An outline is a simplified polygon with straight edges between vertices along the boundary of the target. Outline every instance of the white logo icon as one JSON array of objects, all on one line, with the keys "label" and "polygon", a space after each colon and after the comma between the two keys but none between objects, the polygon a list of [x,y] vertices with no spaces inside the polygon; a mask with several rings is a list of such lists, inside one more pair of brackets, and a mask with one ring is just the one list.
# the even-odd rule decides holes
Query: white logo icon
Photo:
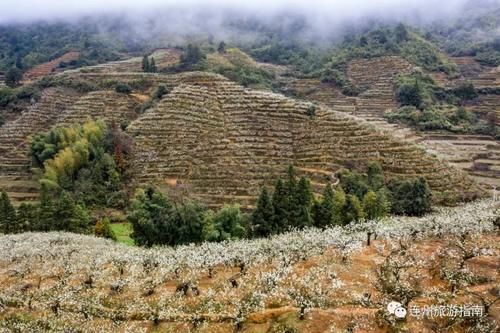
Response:
[{"label": "white logo icon", "polygon": [[402,304],[398,302],[393,301],[388,304],[387,309],[390,314],[394,314],[396,309],[402,307]]},{"label": "white logo icon", "polygon": [[390,314],[394,314],[396,317],[401,319],[406,317],[407,312],[405,308],[403,307],[401,303],[394,301],[393,301],[388,304],[387,309]]},{"label": "white logo icon", "polygon": [[398,318],[402,319],[406,317],[407,312],[405,308],[401,307],[397,308],[396,308],[394,313],[396,317],[397,318]]}]

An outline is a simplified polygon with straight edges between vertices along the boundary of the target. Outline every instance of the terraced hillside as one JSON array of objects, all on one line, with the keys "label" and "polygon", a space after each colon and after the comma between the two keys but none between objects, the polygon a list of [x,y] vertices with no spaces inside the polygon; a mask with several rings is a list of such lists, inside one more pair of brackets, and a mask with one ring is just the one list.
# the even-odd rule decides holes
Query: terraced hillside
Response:
[{"label": "terraced hillside", "polygon": [[[81,69],[77,69],[77,71],[100,73],[112,73],[135,72],[142,72],[142,57],[134,57],[124,60],[109,62],[93,66],[85,67]],[[157,49],[149,57],[154,57],[157,68],[162,68],[177,63],[180,57],[181,51],[174,49]]]},{"label": "terraced hillside", "polygon": [[334,173],[342,167],[363,167],[371,160],[380,160],[390,177],[403,176],[425,176],[436,193],[436,198],[453,197],[471,198],[478,192],[466,176],[442,163],[413,145],[399,142],[389,135],[381,133],[365,122],[323,107],[314,110],[312,105],[267,92],[247,90],[218,76],[193,74],[184,77],[188,82],[181,83],[155,107],[130,125],[129,130],[135,139],[137,153],[135,159],[137,178],[143,183],[157,183],[172,184],[211,205],[219,205],[225,202],[235,201],[246,206],[250,206],[261,185],[268,184],[285,171],[288,164],[295,164],[299,170],[312,178],[317,190],[333,179]]},{"label": "terraced hillside", "polygon": [[414,66],[399,56],[385,56],[380,58],[354,60],[349,64],[347,73],[352,83],[362,91],[359,96],[351,97],[343,95],[338,87],[333,84],[323,83],[318,79],[297,79],[287,83],[286,90],[301,98],[325,105],[336,111],[345,112],[359,117],[372,123],[381,129],[391,133],[399,138],[415,140],[418,136],[414,131],[399,125],[390,123],[384,118],[384,114],[387,110],[394,109],[397,105],[394,99],[394,79],[397,75],[409,72]]},{"label": "terraced hillside", "polygon": [[55,126],[68,126],[72,124],[84,122],[88,119],[102,119],[110,123],[114,122],[118,124],[122,121],[127,120],[134,120],[137,116],[137,109],[139,106],[139,101],[133,97],[129,95],[117,93],[114,91],[96,91],[87,94],[74,101],[74,103],[58,115]]},{"label": "terraced hillside", "polygon": [[78,95],[70,89],[50,88],[43,92],[40,101],[33,105],[14,121],[9,122],[0,128],[0,188],[5,189],[13,200],[15,202],[29,201],[37,198],[37,184],[32,179],[32,175],[30,171],[31,163],[28,153],[27,140],[29,136],[41,131],[44,131],[55,123],[53,122],[63,110],[70,106],[72,102]]},{"label": "terraced hillside", "polygon": [[[361,118],[348,115],[353,113],[359,116],[356,106],[353,112],[334,104],[339,94],[334,89],[330,95],[315,92],[315,97],[326,102],[317,106],[268,92],[248,90],[218,75],[205,73],[184,73],[176,75],[137,73],[88,73],[84,71],[70,71],[56,76],[65,87],[64,81],[93,85],[98,90],[87,93],[78,93],[72,89],[50,88],[44,91],[42,100],[19,118],[0,129],[3,162],[0,171],[4,186],[15,200],[33,199],[34,188],[24,186],[30,177],[26,143],[28,136],[54,126],[82,122],[90,118],[103,118],[108,121],[134,120],[128,130],[135,138],[136,146],[134,160],[137,184],[162,184],[170,190],[186,192],[208,204],[216,206],[229,202],[237,202],[247,207],[252,206],[256,194],[263,184],[269,185],[286,170],[288,164],[296,165],[300,173],[310,176],[316,190],[320,191],[327,181],[335,181],[334,174],[343,167],[363,167],[371,160],[380,160],[389,177],[406,176],[423,176],[427,178],[439,201],[456,198],[468,199],[476,196],[480,192],[472,182],[461,173],[444,164],[410,143],[398,141],[390,131],[376,122],[377,129]],[[160,83],[173,91],[140,116],[136,112],[145,98],[154,92]],[[109,82],[140,83],[141,90],[129,95],[110,91]],[[374,85],[387,97],[386,86]],[[342,102],[357,102],[355,98],[344,98]]]},{"label": "terraced hillside", "polygon": [[425,146],[427,151],[435,153],[446,160],[452,165],[465,171],[474,179],[485,188],[494,192],[500,190],[500,142],[488,136],[478,135],[460,135],[448,133],[434,133],[430,132],[423,135],[420,143]]},{"label": "terraced hillside", "polygon": [[[317,79],[298,79],[287,81],[286,90],[299,98],[325,105],[333,110],[353,115],[366,120],[380,129],[400,139],[419,144],[429,152],[448,162],[452,165],[463,170],[473,177],[487,189],[493,190],[500,187],[498,168],[500,161],[498,154],[500,143],[493,138],[488,136],[425,132],[418,132],[402,125],[389,123],[384,117],[384,112],[397,107],[394,97],[394,77],[400,73],[407,73],[413,66],[405,60],[396,56],[357,60],[352,62],[349,66],[349,79],[364,91],[359,96],[355,97],[344,96],[334,84],[324,83]],[[467,80],[495,75],[495,80],[498,80],[498,70],[485,67],[476,62],[472,57],[454,58],[461,72],[461,77],[454,81],[449,79],[444,73],[432,73],[438,84],[452,86]],[[500,117],[500,99],[498,95],[487,95],[481,94],[477,100],[467,106],[468,110],[473,112],[484,118],[494,118],[498,124]],[[484,81],[491,87],[495,86],[492,80]]]},{"label": "terraced hillside", "polygon": [[24,80],[31,81],[42,77],[50,74],[57,69],[61,62],[67,62],[78,59],[81,53],[74,51],[71,52],[68,52],[61,56],[53,60],[36,66],[24,74]]},{"label": "terraced hillside", "polygon": [[134,120],[137,116],[136,112],[139,103],[134,97],[105,90],[82,94],[68,88],[50,88],[43,90],[41,100],[22,113],[20,117],[0,127],[0,188],[5,189],[16,205],[25,201],[32,201],[37,199],[38,186],[31,171],[31,161],[28,146],[29,137],[35,134],[49,129],[55,126],[64,126],[83,122],[89,119],[103,119],[110,123],[114,122],[119,123],[123,120]]}]

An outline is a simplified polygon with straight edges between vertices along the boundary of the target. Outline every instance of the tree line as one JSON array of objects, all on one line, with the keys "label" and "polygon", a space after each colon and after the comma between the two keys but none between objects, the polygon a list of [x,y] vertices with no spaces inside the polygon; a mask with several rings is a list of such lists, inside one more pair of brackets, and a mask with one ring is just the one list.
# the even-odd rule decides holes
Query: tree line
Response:
[{"label": "tree line", "polygon": [[390,213],[421,216],[431,210],[431,193],[426,181],[422,178],[411,180],[397,180],[386,183],[382,168],[379,163],[371,163],[366,174],[345,170],[339,174],[340,184],[334,189],[331,184],[327,184],[321,197],[314,196],[309,178],[298,177],[294,168],[290,165],[285,179],[278,179],[271,194],[266,186],[261,189],[255,209],[249,213],[243,213],[238,205],[226,205],[217,211],[207,210],[195,202],[176,203],[154,188],[138,191],[132,203],[128,220],[132,225],[133,231],[132,237],[138,245],[152,246],[161,244],[174,245],[207,241],[221,241],[244,238],[263,237],[284,232],[288,230],[309,227],[323,228],[336,225],[345,225],[357,221],[361,223],[365,219],[381,219]]}]

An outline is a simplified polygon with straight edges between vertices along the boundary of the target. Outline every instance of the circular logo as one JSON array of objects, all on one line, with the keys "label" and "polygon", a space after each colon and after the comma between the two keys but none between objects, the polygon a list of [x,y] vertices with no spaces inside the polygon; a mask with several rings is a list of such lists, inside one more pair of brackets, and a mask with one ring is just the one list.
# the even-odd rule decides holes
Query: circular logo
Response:
[{"label": "circular logo", "polygon": [[403,307],[399,307],[395,309],[394,313],[396,318],[398,318],[402,319],[406,317],[407,312],[405,308]]},{"label": "circular logo", "polygon": [[392,301],[387,305],[387,309],[390,314],[394,314],[396,309],[402,307],[402,304],[398,302],[394,301]]}]

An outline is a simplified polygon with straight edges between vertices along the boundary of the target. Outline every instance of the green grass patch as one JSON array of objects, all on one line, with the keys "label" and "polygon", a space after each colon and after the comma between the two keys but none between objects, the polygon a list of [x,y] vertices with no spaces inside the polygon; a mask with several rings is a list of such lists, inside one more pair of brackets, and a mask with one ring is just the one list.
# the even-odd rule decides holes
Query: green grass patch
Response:
[{"label": "green grass patch", "polygon": [[133,233],[132,226],[130,223],[125,222],[123,223],[115,223],[111,224],[111,227],[117,238],[117,241],[124,244],[129,245],[134,245],[134,241],[131,237],[132,231]]}]

